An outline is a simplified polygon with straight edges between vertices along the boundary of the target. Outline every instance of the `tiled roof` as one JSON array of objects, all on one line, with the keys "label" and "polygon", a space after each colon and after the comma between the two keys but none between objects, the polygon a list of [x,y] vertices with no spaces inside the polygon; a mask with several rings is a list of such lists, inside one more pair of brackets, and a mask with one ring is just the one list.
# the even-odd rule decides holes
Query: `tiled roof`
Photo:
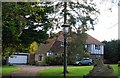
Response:
[{"label": "tiled roof", "polygon": [[103,43],[102,43],[98,40],[88,34],[87,33],[87,37],[86,44],[94,44],[99,45],[103,45]]},{"label": "tiled roof", "polygon": [[63,32],[59,32],[58,35],[57,40],[60,41],[64,41],[64,39]]},{"label": "tiled roof", "polygon": [[[87,35],[86,44],[91,44],[102,45],[104,43],[102,43],[98,40],[88,34]],[[63,32],[60,32],[58,37],[57,40],[60,41],[64,41],[64,39]],[[70,38],[69,37],[69,39],[70,39]]]},{"label": "tiled roof", "polygon": [[60,52],[63,52],[64,50],[64,46],[61,46],[61,41],[55,41],[55,42],[51,48],[50,51],[53,52],[58,52],[56,53]]},{"label": "tiled roof", "polygon": [[[42,44],[39,48],[38,51],[42,53],[46,53],[48,51],[52,51],[52,52],[56,51],[59,52],[63,52],[63,47],[61,47],[61,40],[63,43],[64,39],[63,32],[59,32],[57,37],[51,38],[53,39],[48,39],[46,44]],[[87,34],[87,37],[86,44],[90,44],[103,45],[103,43],[102,43],[93,37]]]},{"label": "tiled roof", "polygon": [[50,50],[52,46],[56,40],[56,38],[51,38],[53,39],[48,39],[46,42],[46,44],[41,44],[38,49],[39,52],[44,53],[45,53]]}]

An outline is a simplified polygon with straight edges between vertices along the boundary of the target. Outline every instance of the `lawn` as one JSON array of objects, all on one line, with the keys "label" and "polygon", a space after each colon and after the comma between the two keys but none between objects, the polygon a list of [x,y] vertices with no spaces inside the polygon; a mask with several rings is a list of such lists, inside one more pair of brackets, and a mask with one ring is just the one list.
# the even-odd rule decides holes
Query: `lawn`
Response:
[{"label": "lawn", "polygon": [[7,65],[0,67],[0,73],[2,73],[2,75],[6,75],[11,74],[11,73],[22,69],[22,68],[15,66],[10,66]]},{"label": "lawn", "polygon": [[120,67],[118,67],[118,72],[119,78],[120,78]]},{"label": "lawn", "polygon": [[[70,72],[66,75],[70,78],[72,77],[76,78],[79,78],[88,73],[89,73],[89,71],[94,67],[92,66],[68,66],[68,71]],[[56,68],[52,68],[45,70],[39,72],[38,75],[43,77],[46,78],[44,77],[49,78],[47,77],[52,78],[54,77],[57,78],[55,77],[59,78],[57,77],[61,78],[63,75],[62,71],[63,73],[63,67],[58,67]],[[116,73],[117,75],[118,73],[118,68],[117,64],[115,65],[111,65]]]}]

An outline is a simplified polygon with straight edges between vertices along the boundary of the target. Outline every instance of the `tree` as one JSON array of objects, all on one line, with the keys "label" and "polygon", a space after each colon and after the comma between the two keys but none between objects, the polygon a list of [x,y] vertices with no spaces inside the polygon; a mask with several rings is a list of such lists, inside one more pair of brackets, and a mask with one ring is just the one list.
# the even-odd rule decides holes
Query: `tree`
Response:
[{"label": "tree", "polygon": [[[51,34],[54,29],[58,29],[62,27],[61,26],[62,24],[66,24],[66,23],[70,24],[69,32],[71,37],[72,35],[71,33],[74,31],[76,31],[76,34],[80,36],[88,30],[90,29],[94,29],[94,26],[92,26],[96,23],[94,23],[97,17],[95,14],[99,13],[96,9],[94,3],[88,2],[83,0],[82,2],[45,2],[47,3],[43,2],[42,4],[44,4],[41,6],[45,6],[51,9],[48,10],[54,11],[47,14],[49,14],[49,21],[51,21],[53,27],[51,27],[51,31],[52,29]],[[84,39],[84,40],[79,38],[79,37],[73,40],[80,39],[80,41],[76,44],[74,44],[74,46],[76,45],[80,47],[74,47],[74,49],[77,49],[78,54],[80,53],[80,49],[84,48],[83,47],[81,43],[82,43],[87,40],[85,40],[84,36],[82,36]],[[66,67],[63,69],[67,69],[67,64]],[[71,50],[74,52],[76,51]],[[90,16],[93,15],[93,17]],[[65,58],[64,60],[66,61]],[[78,50],[79,48],[79,52]],[[77,24],[79,25],[76,25]],[[64,43],[65,45],[65,42]]]},{"label": "tree", "polygon": [[[9,3],[2,3],[2,23],[3,21],[2,26],[3,26],[2,30],[3,28],[2,33],[2,45],[3,55],[3,59],[7,59],[9,56],[10,55],[17,50],[19,43],[18,36],[20,32],[18,31],[19,29],[19,21],[21,21],[16,19],[16,17],[18,12],[19,11],[14,9],[16,8],[15,5],[17,4]],[[23,23],[23,21],[20,22]]]},{"label": "tree", "polygon": [[[47,6],[45,7],[49,8],[50,12],[47,14],[49,14],[48,18],[49,16],[49,21],[51,21],[53,27],[52,28],[52,32],[54,29],[58,29],[61,28],[61,25],[66,23],[70,24],[69,33],[70,36],[72,36],[72,32],[75,31],[76,34],[82,34],[86,32],[86,31],[90,29],[94,29],[94,25],[96,21],[97,17],[97,14],[99,14],[98,10],[96,9],[95,4],[91,2],[82,1],[80,2],[55,2],[57,3],[52,2],[48,2],[44,3],[46,2],[40,3],[44,5],[41,6]],[[94,17],[91,16],[93,15]]]},{"label": "tree", "polygon": [[29,44],[30,44],[34,41],[35,41],[39,43],[43,42],[44,41],[48,38],[47,30],[49,29],[50,23],[48,24],[47,20],[48,20],[46,15],[45,17],[46,12],[44,8],[42,7],[36,6],[39,4],[35,3],[29,2],[28,3],[22,2],[3,2],[2,5],[2,20],[3,24],[2,22],[3,27],[2,40],[2,44],[3,48],[2,46],[3,53],[2,51],[4,59],[7,59],[12,53],[20,51],[23,51],[23,49],[28,50],[28,48]]},{"label": "tree", "polygon": [[78,33],[80,34],[73,32],[71,36],[70,37],[71,41],[70,39],[70,42],[68,42],[68,49],[67,47],[68,51],[67,49],[68,53],[68,63],[71,64],[76,60],[78,60],[82,59],[82,58],[87,56],[88,58],[89,56],[88,52],[87,54],[87,49],[85,47],[87,36],[87,34],[85,33]]},{"label": "tree", "polygon": [[110,61],[107,63],[116,63],[120,60],[119,56],[120,56],[119,50],[120,52],[119,46],[120,48],[120,40],[112,40],[110,41],[103,41],[104,45],[105,43],[104,55],[104,59]]},{"label": "tree", "polygon": [[33,65],[34,63],[35,65],[35,54],[38,49],[38,46],[37,41],[36,43],[35,41],[31,43],[29,47],[30,56],[29,60],[29,64]]},{"label": "tree", "polygon": [[[62,27],[60,26],[65,23],[67,23],[71,25],[72,32],[74,28],[75,31],[79,30],[84,31],[82,30],[86,31],[87,31],[87,30],[92,28],[93,30],[93,26],[95,23],[97,18],[97,14],[99,14],[99,13],[96,9],[94,3],[90,2],[90,3],[83,1],[81,2],[69,2],[65,3],[63,2],[59,2],[53,3],[55,2],[49,2],[43,3],[45,7],[46,5],[47,9],[48,7],[50,12],[48,13],[49,15],[49,21],[53,22],[52,23],[52,32],[54,29],[58,29]],[[63,7],[67,6],[66,7],[66,8]],[[77,24],[79,25],[75,25],[76,24]],[[92,16],[93,14],[93,18]],[[78,23],[79,21],[79,24]]]}]

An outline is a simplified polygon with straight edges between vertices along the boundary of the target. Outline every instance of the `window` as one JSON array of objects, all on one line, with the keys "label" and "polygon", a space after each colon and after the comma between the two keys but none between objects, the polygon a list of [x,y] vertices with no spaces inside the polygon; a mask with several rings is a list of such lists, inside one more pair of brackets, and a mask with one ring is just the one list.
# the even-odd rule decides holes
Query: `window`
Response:
[{"label": "window", "polygon": [[59,54],[55,53],[53,54],[56,56]]},{"label": "window", "polygon": [[61,47],[64,47],[64,42],[61,42]]},{"label": "window", "polygon": [[100,45],[95,45],[95,49],[100,50]]},{"label": "window", "polygon": [[42,61],[42,54],[39,54],[38,60],[41,61]]},{"label": "window", "polygon": [[[64,47],[64,41],[61,42],[61,47]],[[67,41],[66,40],[66,45],[68,48],[69,44],[68,46],[69,42]]]},{"label": "window", "polygon": [[89,44],[86,45],[88,51],[91,51],[91,45]]}]

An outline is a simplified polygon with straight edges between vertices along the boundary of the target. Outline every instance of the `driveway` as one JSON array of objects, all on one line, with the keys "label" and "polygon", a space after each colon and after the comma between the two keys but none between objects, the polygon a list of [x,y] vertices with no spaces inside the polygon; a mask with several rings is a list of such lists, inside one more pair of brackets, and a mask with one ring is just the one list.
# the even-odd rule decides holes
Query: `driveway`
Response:
[{"label": "driveway", "polygon": [[36,78],[37,76],[37,74],[38,72],[46,69],[58,67],[59,66],[37,66],[23,65],[16,65],[22,68],[22,70],[12,73],[9,78]]}]

